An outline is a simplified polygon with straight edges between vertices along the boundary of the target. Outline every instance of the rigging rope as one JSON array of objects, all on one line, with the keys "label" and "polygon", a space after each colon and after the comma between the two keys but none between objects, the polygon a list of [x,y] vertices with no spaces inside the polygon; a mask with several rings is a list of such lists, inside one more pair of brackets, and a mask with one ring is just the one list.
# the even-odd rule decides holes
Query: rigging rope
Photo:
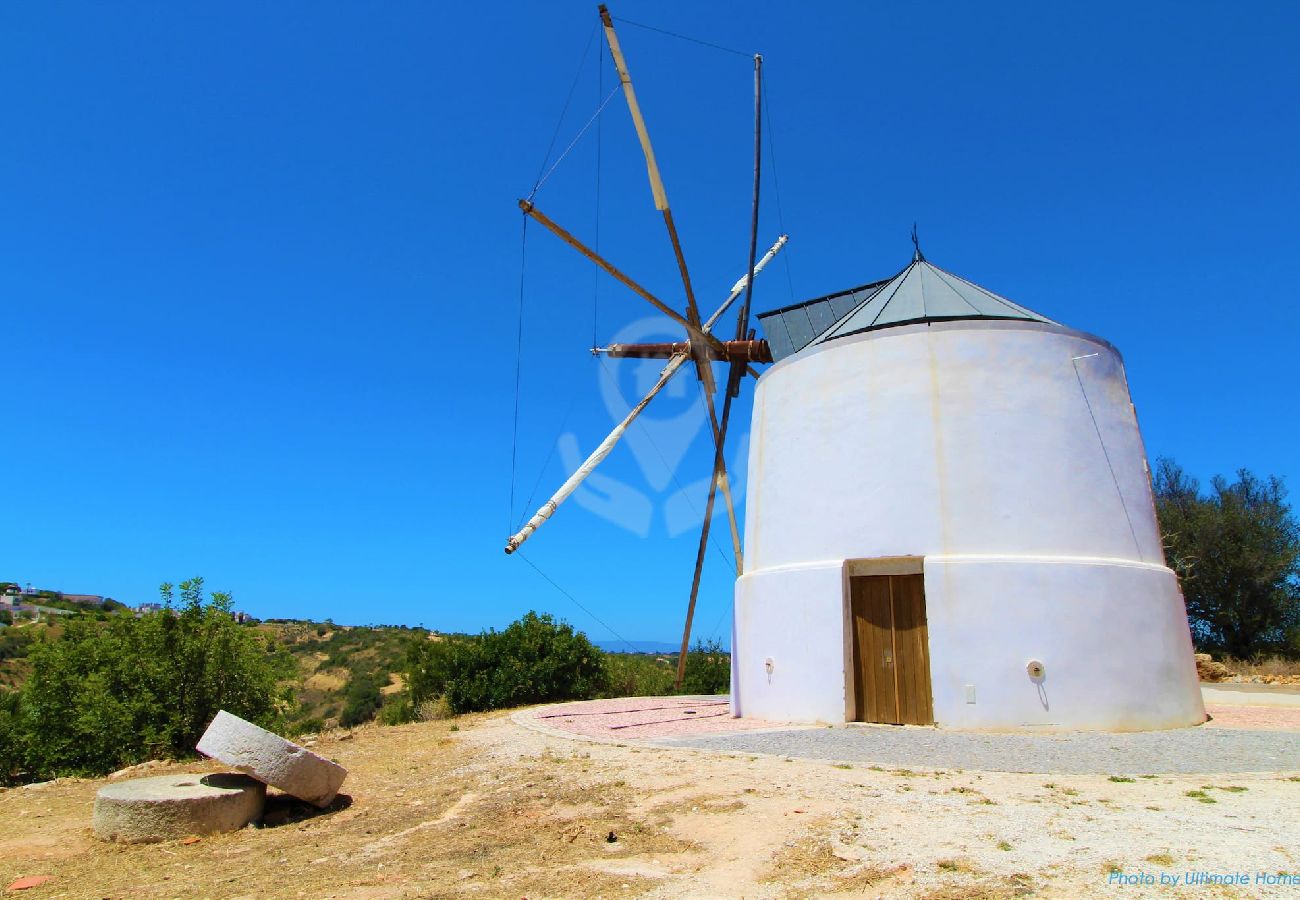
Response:
[{"label": "rigging rope", "polygon": [[599,117],[608,103],[619,91],[621,87],[614,87],[600,104],[595,112],[558,158],[545,175],[538,180],[528,198],[530,202],[546,181],[568,154],[578,143],[590,127]]},{"label": "rigging rope", "polygon": [[624,643],[631,651],[636,652],[634,645],[588,609],[571,594],[560,586],[525,555],[520,551],[516,551],[515,555],[523,559],[540,576],[559,592],[566,597],[588,615],[607,630],[616,638]]},{"label": "rigging rope", "polygon": [[611,17],[616,21],[675,38],[752,59],[753,54],[664,29],[640,23],[621,17]]},{"label": "rigging rope", "polygon": [[[763,93],[763,113],[767,125],[769,154],[771,165],[773,183],[778,215],[778,222],[781,234],[788,234],[784,224],[774,139],[771,114],[768,99],[770,92],[770,73],[768,78],[768,90]],[[791,303],[796,303],[790,264],[790,252],[788,246],[783,256],[789,290]]]},{"label": "rigging rope", "polygon": [[560,130],[589,55],[595,36],[599,29],[599,24],[593,28],[590,35],[577,71],[568,92],[559,118],[538,171],[538,175],[529,198],[536,194],[542,180],[542,173],[546,166],[559,135]]}]

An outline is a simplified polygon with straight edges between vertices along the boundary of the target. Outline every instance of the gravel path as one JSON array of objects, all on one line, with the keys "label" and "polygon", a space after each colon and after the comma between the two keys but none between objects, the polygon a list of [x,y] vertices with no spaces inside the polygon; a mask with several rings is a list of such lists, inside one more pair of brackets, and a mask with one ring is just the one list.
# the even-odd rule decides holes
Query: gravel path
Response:
[{"label": "gravel path", "polygon": [[687,738],[658,738],[654,745],[711,749],[871,764],[885,767],[1074,774],[1149,774],[1295,771],[1300,768],[1300,732],[1197,728],[1141,733],[975,734],[921,728],[870,725],[705,735]]}]

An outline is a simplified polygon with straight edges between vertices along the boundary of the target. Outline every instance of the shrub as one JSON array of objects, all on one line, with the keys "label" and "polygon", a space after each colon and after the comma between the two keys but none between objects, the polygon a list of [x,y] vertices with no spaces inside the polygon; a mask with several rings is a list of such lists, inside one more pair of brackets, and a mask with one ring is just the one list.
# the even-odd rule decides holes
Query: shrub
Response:
[{"label": "shrub", "polygon": [[404,694],[396,694],[389,697],[378,712],[377,719],[382,725],[399,725],[408,723],[414,720],[415,716],[409,700]]},{"label": "shrub", "polygon": [[375,676],[368,673],[353,674],[349,681],[345,694],[345,700],[339,723],[343,727],[349,728],[373,719],[382,702],[380,686]]},{"label": "shrub", "polygon": [[9,780],[9,775],[22,771],[25,743],[18,722],[20,695],[16,692],[0,687],[0,784]]},{"label": "shrub", "polygon": [[489,631],[473,637],[446,637],[435,642],[417,638],[409,648],[405,672],[408,695],[413,708],[441,696],[455,713],[503,708],[525,704],[594,697],[605,687],[607,676],[603,654],[570,625],[531,611],[501,632]]},{"label": "shrub", "polygon": [[218,592],[205,602],[200,578],[181,583],[181,605],[173,611],[172,585],[162,586],[165,610],[141,617],[114,617],[104,624],[88,618],[71,619],[58,640],[34,644],[31,653],[32,671],[8,720],[21,748],[21,765],[10,759],[0,777],[11,777],[20,769],[39,779],[61,775],[96,775],[159,755],[187,757],[215,714],[222,709],[261,725],[275,727],[281,699],[276,680],[288,674],[285,655],[275,652],[255,634],[237,625],[230,616],[231,596]]},{"label": "shrub", "polygon": [[607,653],[604,658],[608,676],[605,695],[612,697],[659,696],[674,693],[675,662],[643,654]]},{"label": "shrub", "polygon": [[693,649],[688,653],[681,690],[685,694],[726,694],[730,688],[730,656],[722,648],[720,641],[713,639],[706,643],[697,641]]}]

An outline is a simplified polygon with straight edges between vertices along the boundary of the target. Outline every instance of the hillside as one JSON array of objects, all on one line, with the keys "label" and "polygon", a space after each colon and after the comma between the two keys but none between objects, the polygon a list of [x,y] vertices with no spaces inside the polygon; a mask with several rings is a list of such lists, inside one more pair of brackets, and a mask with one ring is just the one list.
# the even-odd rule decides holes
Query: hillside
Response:
[{"label": "hillside", "polygon": [[[286,732],[300,734],[342,725],[349,726],[371,720],[387,698],[401,690],[400,668],[407,644],[414,640],[427,640],[432,636],[425,630],[384,626],[349,626],[303,621],[271,621],[248,626],[275,642],[292,660],[295,675],[282,683],[292,698],[286,714]],[[0,629],[0,688],[16,689],[22,685],[30,670],[29,654],[37,642],[56,640],[63,629],[60,618],[49,621],[20,621]]]},{"label": "hillside", "polygon": [[256,625],[256,630],[274,640],[293,657],[299,675],[292,685],[294,704],[288,715],[286,732],[300,734],[342,725],[351,726],[371,719],[388,697],[400,691],[402,686],[400,671],[406,648],[411,641],[435,637],[423,629],[383,626],[349,626],[301,621],[269,621]]}]

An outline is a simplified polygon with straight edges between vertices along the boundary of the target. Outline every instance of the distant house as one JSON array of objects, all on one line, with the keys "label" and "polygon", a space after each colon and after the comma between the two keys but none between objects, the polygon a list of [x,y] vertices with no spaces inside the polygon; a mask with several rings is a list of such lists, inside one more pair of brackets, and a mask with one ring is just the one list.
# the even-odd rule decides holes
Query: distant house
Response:
[{"label": "distant house", "polygon": [[144,603],[135,608],[138,615],[143,615],[164,610],[164,605],[160,603]]}]

